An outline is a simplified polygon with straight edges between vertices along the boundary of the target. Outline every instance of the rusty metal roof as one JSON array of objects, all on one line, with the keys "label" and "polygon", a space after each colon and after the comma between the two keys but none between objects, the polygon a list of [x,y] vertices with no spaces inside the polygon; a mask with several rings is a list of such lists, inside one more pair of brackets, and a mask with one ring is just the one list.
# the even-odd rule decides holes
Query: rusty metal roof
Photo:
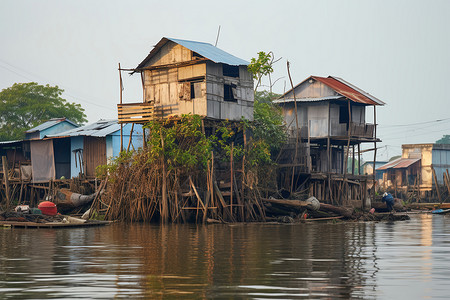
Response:
[{"label": "rusty metal roof", "polygon": [[[329,76],[329,77],[310,76],[306,79],[285,93],[284,95],[288,95],[299,86],[306,82],[308,82],[311,80],[316,80],[324,84],[335,91],[339,95],[348,99],[354,102],[363,104],[368,105],[384,105],[385,103],[377,98],[362,90],[342,79],[338,77]],[[286,97],[282,96],[277,100],[277,103],[289,102],[284,98]],[[311,101],[304,98],[298,98],[297,101],[307,101]],[[323,98],[324,99],[315,98],[316,101],[321,100],[331,100]]]},{"label": "rusty metal roof", "polygon": [[328,86],[334,90],[338,93],[355,102],[370,105],[384,105],[385,103],[373,96],[367,93],[353,85],[338,77],[330,76],[326,78],[325,77],[311,76],[314,79],[323,83]]},{"label": "rusty metal roof", "polygon": [[278,103],[285,103],[294,102],[295,100],[299,102],[316,102],[328,100],[336,100],[345,99],[345,97],[341,95],[336,95],[338,96],[328,96],[316,98],[303,98],[299,99],[289,98],[281,98],[273,101],[273,103],[277,104]]},{"label": "rusty metal roof", "polygon": [[420,158],[413,158],[415,159],[409,158],[399,158],[397,159],[392,161],[376,169],[376,170],[380,170],[395,169],[407,168],[413,164],[421,160]]}]

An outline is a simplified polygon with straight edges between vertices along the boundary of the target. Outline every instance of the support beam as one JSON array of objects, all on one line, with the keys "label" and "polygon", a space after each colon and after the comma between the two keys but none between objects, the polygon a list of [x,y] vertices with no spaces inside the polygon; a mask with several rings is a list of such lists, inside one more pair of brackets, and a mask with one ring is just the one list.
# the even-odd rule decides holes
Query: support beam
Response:
[{"label": "support beam", "polygon": [[9,173],[7,160],[6,156],[2,156],[2,161],[4,180],[5,187],[6,201],[7,201],[6,205],[7,211],[9,210],[10,206],[10,194],[9,177]]}]

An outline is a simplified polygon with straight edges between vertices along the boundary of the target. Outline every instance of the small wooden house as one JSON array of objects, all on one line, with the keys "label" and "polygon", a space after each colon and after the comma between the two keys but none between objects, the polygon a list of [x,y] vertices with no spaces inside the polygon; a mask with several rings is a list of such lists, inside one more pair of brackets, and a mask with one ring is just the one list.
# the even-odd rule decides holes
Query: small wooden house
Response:
[{"label": "small wooden house", "polygon": [[[366,123],[366,110],[367,106],[373,106],[375,111],[375,106],[384,105],[382,101],[354,86],[338,77],[326,77],[311,76],[273,102],[281,106],[286,123],[291,133],[291,137],[296,137],[297,132],[300,140],[307,149],[303,154],[305,171],[310,172],[346,173],[345,153],[352,154],[358,152],[361,143],[375,143],[380,140],[376,137],[375,124]],[[353,161],[361,161],[353,157]]]},{"label": "small wooden house", "polygon": [[444,178],[450,167],[450,144],[404,144],[402,147],[402,157],[392,161],[378,168],[377,171],[384,171],[382,184],[385,189],[392,188],[396,190],[405,192],[412,189],[420,194],[431,191],[435,185],[435,180],[441,185],[445,184]]},{"label": "small wooden house", "polygon": [[[49,149],[48,154],[53,151],[54,155],[45,159],[46,169],[50,169],[55,168],[54,173],[46,174],[46,179],[65,177],[70,178],[77,177],[81,175],[88,178],[95,178],[96,166],[107,164],[112,158],[117,157],[121,152],[121,143],[126,150],[130,144],[130,150],[137,149],[143,146],[143,129],[141,125],[132,126],[132,124],[124,125],[122,129],[122,144],[120,133],[121,127],[117,120],[100,120],[94,123],[57,134],[48,136],[42,141],[42,145],[53,143],[53,149]],[[130,133],[132,136],[130,140]]]},{"label": "small wooden house", "polygon": [[375,166],[375,178],[377,181],[382,179],[384,171],[379,171],[376,169],[386,164],[388,162],[386,161],[375,161],[375,163],[372,161],[365,161],[361,166],[363,176],[364,175],[372,175],[374,172],[374,164]]},{"label": "small wooden house", "polygon": [[253,121],[253,104],[254,98],[252,74],[246,69],[249,63],[226,52],[210,44],[199,42],[169,38],[162,38],[151,51],[150,53],[133,71],[141,74],[143,87],[143,103],[118,104],[119,116],[119,122],[126,122],[143,123],[156,117],[166,118],[170,116],[179,116],[183,114],[196,114],[212,119],[227,120],[240,120],[242,117]]},{"label": "small wooden house", "polygon": [[[310,194],[322,201],[344,205],[360,206],[364,208],[369,206],[368,189],[373,186],[374,176],[361,174],[361,168],[359,164],[361,160],[361,143],[372,143],[376,158],[376,143],[381,141],[376,137],[376,111],[374,107],[385,104],[380,100],[338,77],[325,77],[311,76],[273,102],[281,107],[287,127],[290,131],[290,141],[280,156],[280,162],[285,171],[279,175],[285,186],[294,190],[298,187],[308,188]],[[366,122],[366,110],[368,106],[373,106],[375,123],[371,124]],[[347,163],[351,161],[349,169]]]},{"label": "small wooden house", "polygon": [[[15,170],[11,178],[21,178],[24,180],[30,180],[32,175],[31,152],[31,143],[41,140],[47,135],[51,134],[55,134],[72,129],[77,128],[78,125],[66,118],[53,118],[37,126],[25,131],[25,139],[23,140],[0,142],[0,156],[7,156],[8,168]],[[36,164],[39,164],[40,158],[36,158]]]},{"label": "small wooden house", "polygon": [[66,118],[55,118],[47,121],[37,126],[26,131],[26,139],[41,139],[48,135],[54,134],[69,130],[78,127],[78,125]]}]

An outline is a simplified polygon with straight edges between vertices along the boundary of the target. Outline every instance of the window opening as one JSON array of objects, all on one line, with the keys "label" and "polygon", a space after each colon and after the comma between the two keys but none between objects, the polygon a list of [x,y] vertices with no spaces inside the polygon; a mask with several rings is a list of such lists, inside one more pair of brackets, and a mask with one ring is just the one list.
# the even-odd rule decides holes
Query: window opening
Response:
[{"label": "window opening", "polygon": [[200,98],[202,97],[201,82],[190,82],[190,95],[191,99]]},{"label": "window opening", "polygon": [[239,66],[233,66],[225,64],[223,64],[223,76],[233,77],[235,78],[239,78]]},{"label": "window opening", "polygon": [[232,84],[224,84],[224,101],[237,102],[236,85]]}]

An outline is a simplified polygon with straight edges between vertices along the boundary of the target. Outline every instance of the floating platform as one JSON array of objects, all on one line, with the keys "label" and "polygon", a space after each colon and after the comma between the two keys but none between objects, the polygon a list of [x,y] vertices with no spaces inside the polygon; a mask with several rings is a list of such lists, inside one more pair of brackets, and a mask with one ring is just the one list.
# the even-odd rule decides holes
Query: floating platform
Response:
[{"label": "floating platform", "polygon": [[23,228],[77,228],[84,227],[103,226],[107,225],[111,223],[110,221],[91,221],[79,224],[75,223],[52,222],[43,223],[31,222],[6,221],[0,221],[0,227]]}]

